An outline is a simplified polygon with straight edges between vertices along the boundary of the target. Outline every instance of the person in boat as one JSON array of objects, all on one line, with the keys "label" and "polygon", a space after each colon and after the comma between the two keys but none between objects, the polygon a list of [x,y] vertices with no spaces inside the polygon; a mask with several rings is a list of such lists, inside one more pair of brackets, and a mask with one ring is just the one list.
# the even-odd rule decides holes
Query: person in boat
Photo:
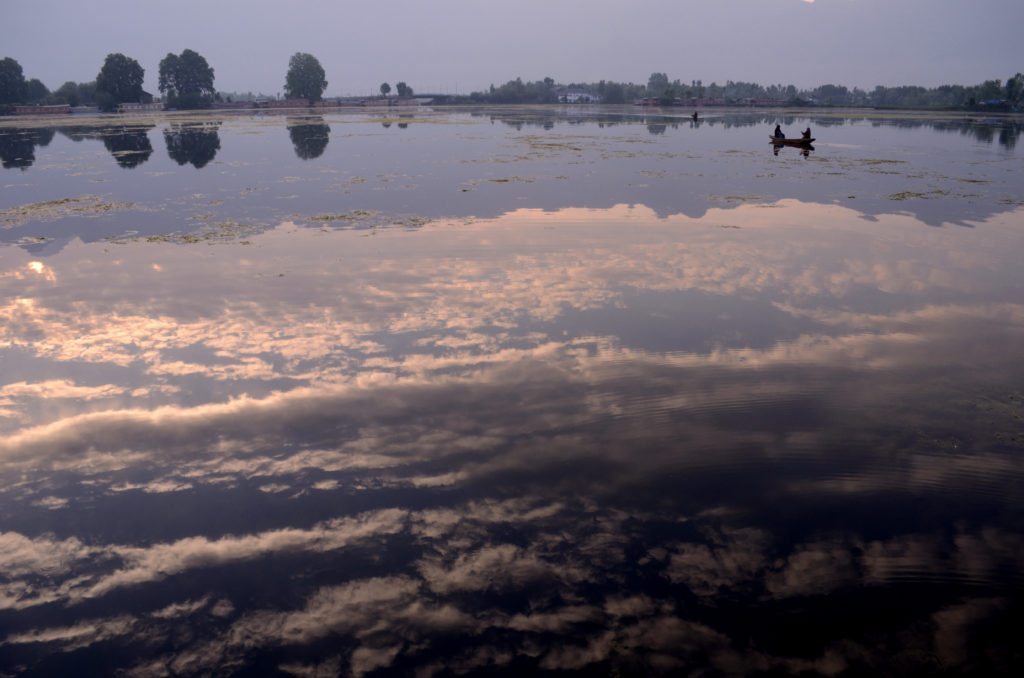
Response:
[{"label": "person in boat", "polygon": [[807,140],[811,139],[811,130],[809,126],[807,129],[802,132],[802,139]]},{"label": "person in boat", "polygon": [[693,121],[697,121],[698,119],[698,113],[695,111],[692,116]]},{"label": "person in boat", "polygon": [[781,129],[780,125],[777,124],[773,134],[774,138],[779,139],[784,139],[785,136]]}]

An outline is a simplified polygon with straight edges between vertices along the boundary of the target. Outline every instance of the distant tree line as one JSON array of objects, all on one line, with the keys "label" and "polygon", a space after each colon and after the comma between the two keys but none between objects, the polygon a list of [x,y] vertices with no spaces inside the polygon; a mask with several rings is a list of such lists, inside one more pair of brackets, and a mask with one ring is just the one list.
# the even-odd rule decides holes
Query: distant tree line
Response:
[{"label": "distant tree line", "polygon": [[[455,102],[509,104],[549,104],[567,100],[568,90],[613,105],[643,99],[664,105],[702,103],[727,105],[768,104],[792,106],[822,106],[945,109],[982,108],[993,110],[1020,110],[1024,105],[1024,74],[1018,72],[1004,82],[995,78],[973,86],[948,85],[932,88],[913,86],[877,87],[870,91],[830,83],[806,90],[790,85],[732,81],[704,84],[702,80],[670,80],[666,73],[655,72],[643,83],[605,81],[559,85],[550,77],[531,82],[519,78],[464,97],[454,97]],[[142,88],[145,71],[137,61],[121,53],[108,54],[95,80],[87,83],[66,82],[52,92],[37,78],[27,79],[20,64],[9,56],[0,60],[0,113],[16,104],[58,104],[96,106],[109,112],[126,103],[149,103],[153,96]],[[226,98],[214,89],[214,70],[202,55],[188,48],[177,54],[169,53],[159,62],[159,89],[168,108],[189,109],[206,108]],[[324,69],[315,56],[299,52],[290,57],[284,85],[285,96],[290,99],[305,99],[311,103],[320,101],[328,83]],[[399,98],[413,97],[413,89],[403,81],[395,85]],[[387,98],[393,88],[386,82],[380,85],[380,96]],[[246,98],[236,95],[238,100],[253,100],[251,91]]]},{"label": "distant tree line", "polygon": [[670,79],[666,73],[651,73],[646,84],[602,80],[595,83],[574,83],[559,85],[550,77],[530,82],[517,78],[499,86],[491,85],[487,91],[474,92],[464,99],[468,103],[524,104],[558,103],[563,100],[566,90],[588,94],[605,103],[614,104],[628,103],[641,99],[655,100],[663,105],[680,104],[685,105],[692,101],[739,105],[747,103],[771,103],[790,106],[828,106],[914,108],[970,108],[983,107],[1018,111],[1024,104],[1024,74],[1018,72],[1006,81],[989,80],[974,86],[948,85],[932,88],[912,86],[888,87],[879,86],[870,91],[828,83],[812,89],[801,89],[791,84],[762,85],[754,82],[732,81],[706,84],[701,80],[693,80],[688,83]]}]

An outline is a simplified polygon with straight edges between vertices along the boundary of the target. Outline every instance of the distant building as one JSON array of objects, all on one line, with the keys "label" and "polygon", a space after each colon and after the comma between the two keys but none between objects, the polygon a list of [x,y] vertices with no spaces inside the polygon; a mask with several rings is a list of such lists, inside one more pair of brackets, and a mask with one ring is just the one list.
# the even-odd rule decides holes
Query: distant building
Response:
[{"label": "distant building", "polygon": [[267,109],[302,108],[310,108],[310,102],[306,99],[266,99],[256,101],[256,108]]},{"label": "distant building", "polygon": [[563,103],[574,104],[578,104],[601,103],[602,98],[598,95],[583,91],[574,89],[563,89],[555,91],[559,101]]},{"label": "distant building", "polygon": [[123,103],[118,108],[118,112],[123,113],[148,112],[164,110],[164,103],[161,101],[153,101],[149,103]]},{"label": "distant building", "polygon": [[15,115],[58,115],[69,114],[71,111],[71,107],[65,104],[63,105],[18,105],[14,107],[14,111]]},{"label": "distant building", "polygon": [[256,107],[256,102],[252,101],[224,101],[222,102],[215,102],[212,106],[213,109],[222,110],[251,109]]}]

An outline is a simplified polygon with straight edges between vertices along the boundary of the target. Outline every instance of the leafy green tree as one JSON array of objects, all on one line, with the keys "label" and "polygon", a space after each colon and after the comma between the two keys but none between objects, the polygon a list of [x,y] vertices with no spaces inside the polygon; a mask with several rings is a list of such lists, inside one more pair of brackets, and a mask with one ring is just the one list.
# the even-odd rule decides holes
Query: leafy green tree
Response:
[{"label": "leafy green tree", "polygon": [[383,97],[387,97],[391,90],[391,86],[386,82],[381,84],[379,89]]},{"label": "leafy green tree", "polygon": [[1006,99],[1012,104],[1019,104],[1024,98],[1024,73],[1017,72],[1013,77],[1008,79],[1005,86]]},{"label": "leafy green tree", "polygon": [[1002,98],[1003,88],[1001,81],[997,79],[995,80],[988,80],[979,85],[977,94],[975,95],[978,100],[996,100]]},{"label": "leafy green tree", "polygon": [[78,83],[78,93],[81,105],[95,105],[97,102],[97,88],[95,80],[90,82],[82,83]]},{"label": "leafy green tree", "polygon": [[669,87],[670,83],[667,74],[658,72],[654,72],[649,76],[648,85],[648,96],[655,97],[661,97]]},{"label": "leafy green tree", "polygon": [[306,53],[295,53],[290,59],[284,90],[286,97],[291,98],[306,99],[311,102],[319,101],[328,83],[325,78],[325,72],[319,61],[313,55]]},{"label": "leafy green tree", "polygon": [[621,104],[626,102],[625,89],[622,84],[615,82],[610,82],[605,85],[604,101],[609,104]]},{"label": "leafy green tree", "polygon": [[832,84],[827,84],[818,87],[812,91],[812,95],[818,104],[829,106],[842,105],[848,103],[849,92],[845,86],[840,86]]},{"label": "leafy green tree", "polygon": [[51,100],[57,103],[65,103],[70,106],[74,107],[80,105],[79,89],[79,85],[72,81],[66,82],[51,94]]},{"label": "leafy green tree", "polygon": [[553,81],[548,82],[543,80],[532,82],[523,82],[521,78],[517,78],[497,87],[492,84],[488,93],[476,93],[470,97],[478,101],[487,101],[491,103],[557,103],[558,97],[553,86]]},{"label": "leafy green tree", "polygon": [[203,56],[190,49],[185,49],[179,56],[169,52],[159,65],[159,90],[165,95],[169,106],[184,109],[206,108],[216,97],[214,86],[214,71]]},{"label": "leafy green tree", "polygon": [[404,81],[401,81],[396,84],[397,93],[400,98],[413,97],[413,92],[412,88],[407,85]]},{"label": "leafy green tree", "polygon": [[96,80],[97,94],[97,99],[102,109],[107,110],[115,110],[119,104],[129,102],[138,102],[144,96],[142,87],[144,76],[144,70],[136,60],[119,53],[108,54]]},{"label": "leafy green tree", "polygon": [[0,104],[12,104],[21,102],[24,98],[26,83],[21,65],[16,60],[6,57],[0,61]]},{"label": "leafy green tree", "polygon": [[49,97],[50,92],[46,86],[38,79],[34,78],[27,81],[25,85],[25,93],[24,100],[29,103],[40,103]]}]

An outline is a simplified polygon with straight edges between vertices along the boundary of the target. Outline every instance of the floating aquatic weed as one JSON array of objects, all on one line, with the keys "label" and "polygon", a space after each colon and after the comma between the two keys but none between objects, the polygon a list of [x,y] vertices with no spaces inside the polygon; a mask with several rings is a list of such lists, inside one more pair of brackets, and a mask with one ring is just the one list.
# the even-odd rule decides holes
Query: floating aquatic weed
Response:
[{"label": "floating aquatic weed", "polygon": [[33,221],[52,221],[69,217],[87,217],[96,216],[117,210],[134,208],[134,203],[127,202],[107,201],[97,196],[85,195],[23,205],[0,211],[0,224],[7,228],[24,224]]},{"label": "floating aquatic weed", "polygon": [[895,193],[888,196],[889,200],[899,201],[915,199],[930,199],[945,196],[949,194],[949,191],[939,190],[927,191],[929,192],[906,191]]},{"label": "floating aquatic weed", "polygon": [[708,198],[714,201],[735,203],[764,202],[768,200],[767,196],[757,195],[726,195],[722,196],[712,195]]},{"label": "floating aquatic weed", "polygon": [[355,221],[368,219],[377,216],[380,212],[369,210],[363,210],[359,209],[348,212],[331,214],[318,214],[309,218],[313,221]]},{"label": "floating aquatic weed", "polygon": [[536,179],[531,177],[511,176],[513,177],[508,177],[488,179],[489,182],[502,184],[509,183],[533,183]]},{"label": "floating aquatic weed", "polygon": [[[239,238],[252,236],[260,231],[260,227],[231,220],[227,220],[207,225],[203,230],[190,233],[174,233],[148,236],[144,238],[145,242],[156,243],[197,244],[203,243],[210,244],[237,242]],[[119,244],[139,240],[139,238],[123,238],[111,241]],[[240,244],[252,244],[246,240]]]}]

